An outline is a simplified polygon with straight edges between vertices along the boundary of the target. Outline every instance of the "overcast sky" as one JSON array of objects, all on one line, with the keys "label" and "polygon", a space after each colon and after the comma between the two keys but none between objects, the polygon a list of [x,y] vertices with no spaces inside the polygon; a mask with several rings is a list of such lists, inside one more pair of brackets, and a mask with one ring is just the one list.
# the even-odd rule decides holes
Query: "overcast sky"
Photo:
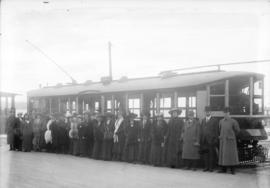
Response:
[{"label": "overcast sky", "polygon": [[[213,1],[147,0],[115,0],[111,1],[99,0],[48,0],[47,4],[41,0],[2,0],[1,7],[1,77],[0,90],[17,92],[24,94],[29,90],[38,88],[38,84],[51,85],[70,82],[69,78],[45,57],[28,43],[27,40],[39,47],[75,78],[79,83],[88,80],[99,81],[100,77],[108,75],[108,53],[107,46],[108,40],[112,42],[113,77],[117,79],[122,76],[134,77],[153,76],[164,70],[193,66],[265,59],[270,59],[270,0],[217,0]],[[227,67],[226,70],[241,70],[252,71],[266,74],[266,85],[270,85],[270,62],[264,64]],[[269,96],[269,87],[266,87],[267,94]]]}]

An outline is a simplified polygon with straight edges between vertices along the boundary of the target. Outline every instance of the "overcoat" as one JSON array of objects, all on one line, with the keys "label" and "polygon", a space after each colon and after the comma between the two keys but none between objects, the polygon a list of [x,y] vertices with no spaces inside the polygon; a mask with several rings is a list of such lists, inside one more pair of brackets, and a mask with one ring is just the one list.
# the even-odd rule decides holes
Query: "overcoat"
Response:
[{"label": "overcoat", "polygon": [[[113,151],[113,159],[116,160],[120,160],[120,162],[123,158],[124,149],[125,143],[125,134],[126,120],[123,118],[122,120],[118,119],[115,122],[114,138]],[[118,129],[116,129],[116,125],[120,120],[121,122]]]},{"label": "overcoat", "polygon": [[181,135],[184,123],[183,124],[183,120],[178,117],[174,118],[171,118],[168,124],[168,130],[166,136],[167,154],[167,162],[169,166],[176,166],[178,165],[179,155],[182,151],[182,142]]},{"label": "overcoat", "polygon": [[24,151],[31,151],[32,147],[33,132],[32,121],[23,121],[22,124],[22,136],[23,134],[22,143],[22,147]]},{"label": "overcoat", "polygon": [[84,122],[85,125],[84,132],[85,130],[84,135],[86,139],[86,153],[88,157],[91,157],[92,155],[93,148],[94,142],[93,127],[93,122],[95,121],[89,121],[91,120],[87,121]]},{"label": "overcoat", "polygon": [[163,161],[163,157],[164,153],[163,154],[164,146],[164,139],[166,132],[166,128],[167,126],[165,121],[163,120],[159,121],[154,121],[151,130],[151,152],[150,156],[151,160],[151,164],[157,166],[161,165]]},{"label": "overcoat", "polygon": [[9,116],[6,122],[6,127],[7,139],[7,143],[13,145],[14,143],[14,136],[15,132],[14,134],[16,128],[19,127],[19,122],[18,118],[17,118],[14,116]]},{"label": "overcoat", "polygon": [[125,157],[126,161],[131,162],[135,162],[133,161],[137,160],[138,143],[139,129],[139,125],[138,121],[132,121],[134,122],[128,121],[126,125],[126,130],[125,128],[126,135],[125,152]]},{"label": "overcoat", "polygon": [[145,163],[149,163],[151,143],[151,132],[152,124],[150,120],[149,119],[145,121],[143,120],[141,121],[139,127],[139,155],[138,157],[139,161]]},{"label": "overcoat", "polygon": [[195,119],[194,119],[191,121],[189,120],[185,122],[183,132],[183,147],[182,158],[185,159],[200,159],[199,151],[200,147],[199,145],[200,141],[200,126],[199,122]]},{"label": "overcoat", "polygon": [[114,121],[112,120],[108,121],[107,120],[104,124],[104,132],[103,149],[103,159],[106,160],[111,160],[112,158],[113,141],[114,127]]},{"label": "overcoat", "polygon": [[34,119],[33,122],[33,144],[34,150],[39,150],[41,145],[40,141],[41,141],[42,122],[41,119]]},{"label": "overcoat", "polygon": [[92,157],[95,159],[99,159],[102,158],[102,149],[104,148],[102,148],[104,133],[104,122],[101,122],[95,121],[93,125],[94,140],[93,155]]},{"label": "overcoat", "polygon": [[239,161],[238,155],[237,144],[237,140],[236,136],[240,131],[239,125],[237,121],[231,118],[225,118],[220,120],[219,125],[220,134],[219,139],[219,165],[224,166],[231,166],[238,165]]},{"label": "overcoat", "polygon": [[79,152],[81,156],[86,156],[86,141],[85,130],[86,124],[83,122],[82,122],[78,124],[78,128],[79,144]]},{"label": "overcoat", "polygon": [[211,117],[207,122],[205,117],[201,123],[201,142],[200,142],[202,149],[206,148],[210,145],[211,146],[216,146],[218,144],[219,128],[219,123],[217,119],[213,117]]}]

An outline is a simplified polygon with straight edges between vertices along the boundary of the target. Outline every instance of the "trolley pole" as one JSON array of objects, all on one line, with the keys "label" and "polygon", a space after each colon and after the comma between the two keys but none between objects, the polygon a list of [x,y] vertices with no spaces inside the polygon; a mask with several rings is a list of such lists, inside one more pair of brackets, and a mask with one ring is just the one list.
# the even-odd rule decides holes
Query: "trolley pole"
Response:
[{"label": "trolley pole", "polygon": [[111,47],[112,45],[110,41],[108,43],[108,48],[109,62],[109,76],[111,79],[112,80],[113,79],[112,74],[112,67],[111,52]]}]

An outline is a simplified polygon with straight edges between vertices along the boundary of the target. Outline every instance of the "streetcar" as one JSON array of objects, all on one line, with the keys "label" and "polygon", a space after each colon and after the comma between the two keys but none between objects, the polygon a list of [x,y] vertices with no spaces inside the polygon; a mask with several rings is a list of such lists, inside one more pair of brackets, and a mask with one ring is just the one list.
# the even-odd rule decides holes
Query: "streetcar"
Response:
[{"label": "streetcar", "polygon": [[242,163],[253,161],[263,162],[267,156],[265,149],[257,143],[262,140],[267,140],[268,136],[264,127],[269,115],[265,115],[264,110],[264,75],[252,72],[215,70],[213,71],[208,71],[185,73],[180,74],[172,71],[166,71],[154,77],[136,78],[130,79],[124,76],[118,80],[113,80],[108,77],[103,78],[98,82],[87,81],[80,84],[75,83],[66,85],[59,84],[29,91],[27,103],[29,113],[36,112],[48,114],[57,112],[62,114],[75,112],[80,114],[86,111],[98,111],[101,113],[110,112],[115,113],[120,109],[125,111],[135,113],[140,118],[142,112],[150,112],[152,118],[158,113],[163,113],[166,120],[170,118],[169,110],[173,107],[179,107],[182,111],[180,117],[186,120],[188,111],[192,110],[198,119],[202,119],[205,116],[204,111],[205,106],[211,106],[212,112],[212,116],[219,118],[223,118],[223,107],[230,107],[231,111],[231,116],[236,119],[239,123],[241,131],[238,137],[239,158]]}]

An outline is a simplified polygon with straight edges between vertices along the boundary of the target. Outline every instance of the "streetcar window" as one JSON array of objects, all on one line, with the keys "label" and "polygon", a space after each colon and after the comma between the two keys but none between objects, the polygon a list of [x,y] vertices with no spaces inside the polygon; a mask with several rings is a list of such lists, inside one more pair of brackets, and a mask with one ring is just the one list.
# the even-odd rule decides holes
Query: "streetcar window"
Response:
[{"label": "streetcar window", "polygon": [[236,115],[245,115],[250,113],[250,95],[249,78],[247,77],[237,77],[239,78],[232,79],[230,80],[229,85],[229,104],[231,112],[231,114]]},{"label": "streetcar window", "polygon": [[178,107],[181,107],[179,108],[184,107],[185,109],[186,105],[186,97],[178,97]]},{"label": "streetcar window", "polygon": [[138,98],[130,98],[128,101],[128,107],[130,112],[137,114],[137,117],[140,117],[140,110],[141,112],[140,107],[140,99]]},{"label": "streetcar window", "polygon": [[170,117],[169,110],[171,109],[172,105],[172,99],[171,97],[167,97],[166,93],[165,95],[163,95],[160,99],[160,112],[163,113],[165,118],[166,118]]},{"label": "streetcar window", "polygon": [[225,97],[210,97],[210,105],[213,111],[222,111],[225,105]]},{"label": "streetcar window", "polygon": [[191,108],[195,108],[196,106],[196,97],[192,96],[194,97],[189,97],[189,107]]},{"label": "streetcar window", "polygon": [[107,100],[106,105],[106,110],[107,112],[111,112],[112,110],[112,101],[111,100]]},{"label": "streetcar window", "polygon": [[76,109],[76,106],[75,101],[72,101],[72,111]]},{"label": "streetcar window", "polygon": [[253,114],[259,114],[263,112],[263,109],[262,98],[256,98],[254,99],[253,108]]},{"label": "streetcar window", "polygon": [[96,101],[94,105],[95,105],[95,111],[99,111],[99,102]]},{"label": "streetcar window", "polygon": [[180,115],[180,117],[181,117],[185,118],[186,116],[186,112],[187,102],[187,98],[185,97],[178,97],[178,108],[181,108],[182,112]]},{"label": "streetcar window", "polygon": [[258,80],[260,81],[256,81],[254,84],[254,95],[262,95],[262,86],[263,88],[262,84],[263,86],[262,80]]},{"label": "streetcar window", "polygon": [[150,101],[150,111],[151,117],[154,117],[156,112],[156,105],[157,107],[156,102],[156,98],[155,98],[151,100]]},{"label": "streetcar window", "polygon": [[210,87],[210,94],[213,95],[224,95],[225,93],[225,83],[219,83],[221,84],[217,84]]},{"label": "streetcar window", "polygon": [[214,112],[215,111],[219,111],[223,110],[223,109],[225,106],[225,83],[223,82],[224,83],[220,83],[213,85],[210,86],[210,105]]},{"label": "streetcar window", "polygon": [[182,111],[182,114],[181,112],[180,117],[185,118],[187,117],[187,112],[189,111],[193,111],[196,118],[196,97],[194,96],[188,96],[186,97],[178,97],[178,109],[179,107]]},{"label": "streetcar window", "polygon": [[87,112],[89,109],[89,104],[87,102],[86,107]]},{"label": "streetcar window", "polygon": [[263,82],[262,80],[258,80],[254,82],[254,88],[253,105],[253,113],[254,115],[259,114],[263,114]]}]

